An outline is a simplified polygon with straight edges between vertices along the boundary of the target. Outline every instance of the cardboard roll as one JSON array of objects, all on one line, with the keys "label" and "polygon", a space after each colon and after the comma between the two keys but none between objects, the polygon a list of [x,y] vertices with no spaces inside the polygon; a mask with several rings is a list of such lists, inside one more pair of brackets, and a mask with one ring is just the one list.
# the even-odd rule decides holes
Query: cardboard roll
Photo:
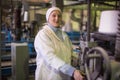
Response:
[{"label": "cardboard roll", "polygon": [[116,34],[118,30],[119,24],[118,26],[119,20],[119,15],[118,17],[119,11],[115,10],[107,10],[109,11],[105,11],[101,12],[101,16],[100,20],[99,31],[101,33],[107,34],[111,34],[116,35]]}]

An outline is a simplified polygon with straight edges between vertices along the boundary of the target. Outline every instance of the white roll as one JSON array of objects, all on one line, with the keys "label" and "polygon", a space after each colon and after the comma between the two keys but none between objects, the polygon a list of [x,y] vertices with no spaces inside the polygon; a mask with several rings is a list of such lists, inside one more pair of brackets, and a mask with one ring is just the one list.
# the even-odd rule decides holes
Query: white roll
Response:
[{"label": "white roll", "polygon": [[28,20],[28,11],[25,11],[24,14],[24,20],[22,21],[27,22]]},{"label": "white roll", "polygon": [[119,11],[115,10],[108,10],[110,11],[105,11],[101,12],[101,16],[100,20],[99,31],[100,33],[109,34],[116,34],[118,29],[117,30],[118,26],[118,22],[120,22],[118,20],[119,16],[118,18]]}]

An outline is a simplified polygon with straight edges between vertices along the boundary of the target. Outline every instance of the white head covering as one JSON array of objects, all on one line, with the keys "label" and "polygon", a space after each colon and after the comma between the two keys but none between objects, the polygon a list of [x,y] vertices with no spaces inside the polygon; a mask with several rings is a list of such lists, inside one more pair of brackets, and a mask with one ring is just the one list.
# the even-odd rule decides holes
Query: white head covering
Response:
[{"label": "white head covering", "polygon": [[52,11],[57,10],[61,13],[61,10],[57,7],[52,7],[48,9],[46,13],[46,20],[48,23],[48,19],[50,15],[52,12]]}]

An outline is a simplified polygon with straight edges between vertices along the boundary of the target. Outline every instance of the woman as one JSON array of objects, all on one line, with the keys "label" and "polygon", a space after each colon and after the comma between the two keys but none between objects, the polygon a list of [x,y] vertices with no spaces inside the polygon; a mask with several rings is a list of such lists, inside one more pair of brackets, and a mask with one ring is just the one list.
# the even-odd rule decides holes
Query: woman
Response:
[{"label": "woman", "polygon": [[44,27],[43,25],[43,29],[40,30],[37,35],[36,35],[34,44],[36,52],[37,52],[36,62],[37,66],[35,76],[35,80],[70,80],[70,77],[72,77],[76,80],[83,80],[82,77],[82,76],[79,72],[79,70],[77,70],[69,64],[71,64],[72,49],[72,45],[66,33],[62,32],[60,28],[61,23],[62,19],[62,13],[60,9],[56,7],[52,7],[48,9],[46,13],[46,19],[47,23]]}]

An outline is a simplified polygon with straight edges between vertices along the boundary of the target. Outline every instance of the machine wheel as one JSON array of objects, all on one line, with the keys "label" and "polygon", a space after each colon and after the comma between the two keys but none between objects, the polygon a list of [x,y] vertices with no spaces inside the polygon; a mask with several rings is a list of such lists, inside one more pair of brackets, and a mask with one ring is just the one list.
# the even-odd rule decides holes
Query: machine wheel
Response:
[{"label": "machine wheel", "polygon": [[86,76],[87,80],[110,80],[111,78],[111,67],[109,57],[106,51],[100,47],[95,47],[91,49],[84,54],[84,64]]}]

